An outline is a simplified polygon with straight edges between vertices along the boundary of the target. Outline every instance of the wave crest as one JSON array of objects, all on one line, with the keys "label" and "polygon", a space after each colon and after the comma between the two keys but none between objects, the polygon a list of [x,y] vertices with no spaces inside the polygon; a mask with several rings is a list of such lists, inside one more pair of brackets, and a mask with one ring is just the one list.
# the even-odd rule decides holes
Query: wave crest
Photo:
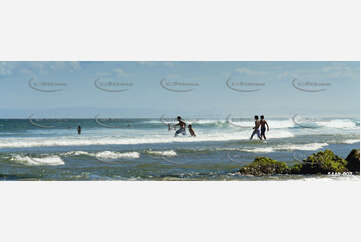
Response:
[{"label": "wave crest", "polygon": [[36,166],[48,166],[46,165],[53,166],[62,165],[66,164],[64,162],[59,156],[55,155],[38,158],[34,158],[29,156],[23,155],[13,155],[11,158],[11,160],[17,162],[17,163],[21,163],[25,165]]}]

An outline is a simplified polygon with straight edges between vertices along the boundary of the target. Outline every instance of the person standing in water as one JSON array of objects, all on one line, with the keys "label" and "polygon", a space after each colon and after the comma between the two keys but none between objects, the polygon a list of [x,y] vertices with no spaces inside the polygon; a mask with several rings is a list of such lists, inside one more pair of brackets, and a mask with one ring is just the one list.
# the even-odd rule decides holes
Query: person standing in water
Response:
[{"label": "person standing in water", "polygon": [[191,136],[196,137],[196,135],[193,129],[191,124],[189,124],[188,127],[189,132]]},{"label": "person standing in water", "polygon": [[267,127],[267,133],[269,130],[269,126],[266,120],[265,120],[263,115],[259,116],[261,117],[260,123],[261,127],[261,140],[263,137],[265,141],[266,139],[265,133],[266,131],[266,125]]},{"label": "person standing in water", "polygon": [[80,124],[77,128],[77,132],[79,136],[81,133],[81,127]]},{"label": "person standing in water", "polygon": [[250,138],[250,140],[252,140],[254,135],[257,134],[257,135],[260,140],[262,139],[260,133],[259,126],[260,128],[260,121],[258,119],[260,118],[257,116],[258,115],[254,116],[255,122],[255,127],[253,127],[254,130]]},{"label": "person standing in water", "polygon": [[178,134],[183,133],[181,134],[186,135],[186,124],[183,120],[182,122],[182,119],[179,115],[177,118],[178,122],[178,124],[174,125],[174,127],[179,125],[180,127],[175,133],[175,138]]}]

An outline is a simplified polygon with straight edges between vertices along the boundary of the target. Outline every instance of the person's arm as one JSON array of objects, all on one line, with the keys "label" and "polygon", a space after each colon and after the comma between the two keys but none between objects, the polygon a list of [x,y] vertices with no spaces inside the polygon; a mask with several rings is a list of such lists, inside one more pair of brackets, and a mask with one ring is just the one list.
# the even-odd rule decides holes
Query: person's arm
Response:
[{"label": "person's arm", "polygon": [[266,126],[267,124],[267,131],[269,131],[269,126],[267,122],[265,121]]}]

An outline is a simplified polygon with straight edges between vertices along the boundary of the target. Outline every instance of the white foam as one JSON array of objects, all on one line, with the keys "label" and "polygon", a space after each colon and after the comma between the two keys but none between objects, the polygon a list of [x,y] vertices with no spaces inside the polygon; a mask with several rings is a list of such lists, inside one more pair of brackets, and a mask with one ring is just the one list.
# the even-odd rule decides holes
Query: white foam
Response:
[{"label": "white foam", "polygon": [[136,159],[140,157],[140,154],[137,152],[124,152],[124,153],[109,151],[104,151],[95,153],[91,153],[84,151],[72,151],[68,152],[62,154],[65,156],[77,156],[84,155],[96,157],[98,159],[116,159],[123,158]]},{"label": "white foam", "polygon": [[358,139],[349,139],[342,141],[342,143],[347,144],[352,144],[360,142],[360,140]]},{"label": "white foam", "polygon": [[69,151],[71,152],[67,152],[61,155],[68,156],[74,156],[87,155],[91,155],[93,154],[83,151]]},{"label": "white foam", "polygon": [[274,147],[261,147],[244,149],[240,149],[240,151],[248,152],[261,153],[268,153],[277,151],[288,150],[317,150],[323,147],[329,145],[326,143],[312,143],[308,144],[292,144],[282,145],[278,145]]},{"label": "white foam", "polygon": [[269,147],[264,147],[266,148],[262,148],[246,149],[240,149],[240,151],[248,152],[261,153],[268,153],[276,151],[273,149],[275,148]]},{"label": "white foam", "polygon": [[123,158],[136,159],[140,157],[140,154],[137,152],[127,152],[123,153],[108,151],[102,151],[104,152],[100,152],[96,153],[95,157],[99,159],[116,159]]},{"label": "white foam", "polygon": [[269,125],[271,129],[277,129],[286,128],[290,128],[295,127],[295,123],[290,119],[288,120],[266,120]]},{"label": "white foam", "polygon": [[188,120],[189,123],[198,124],[221,124],[225,123],[225,121],[219,120]]},{"label": "white foam", "polygon": [[318,125],[330,128],[358,128],[355,122],[349,119],[333,119],[335,120],[326,121],[322,121],[316,122]]},{"label": "white foam", "polygon": [[26,165],[42,166],[43,165],[50,165],[54,166],[59,165],[63,165],[65,164],[63,160],[58,156],[54,155],[40,158],[33,158],[29,156],[17,155],[13,155],[11,159],[12,160],[16,162],[22,163]]},{"label": "white foam", "polygon": [[266,135],[267,139],[272,138],[285,138],[294,137],[295,135],[289,131],[283,130],[276,130],[278,131],[274,131],[266,132]]},{"label": "white foam", "polygon": [[326,146],[328,146],[328,144],[326,143],[312,143],[308,144],[293,144],[281,145],[275,148],[278,150],[316,150]]},{"label": "white foam", "polygon": [[174,150],[160,151],[154,151],[150,150],[145,152],[148,153],[152,155],[157,155],[162,156],[173,157],[177,156],[177,154]]},{"label": "white foam", "polygon": [[[202,133],[196,131],[198,137],[183,136],[173,137],[173,132],[170,132],[158,134],[148,134],[150,135],[139,134],[135,137],[125,138],[121,136],[105,136],[97,137],[95,136],[91,137],[87,136],[81,137],[65,136],[61,137],[41,138],[8,138],[0,139],[0,148],[10,147],[11,148],[36,147],[59,146],[78,146],[101,145],[115,145],[138,144],[168,143],[191,142],[218,141],[247,140],[251,134],[251,130],[233,132],[218,132],[217,130],[212,132]],[[288,131],[277,130],[271,133],[266,137],[273,138],[280,138],[293,137],[294,135]]]}]

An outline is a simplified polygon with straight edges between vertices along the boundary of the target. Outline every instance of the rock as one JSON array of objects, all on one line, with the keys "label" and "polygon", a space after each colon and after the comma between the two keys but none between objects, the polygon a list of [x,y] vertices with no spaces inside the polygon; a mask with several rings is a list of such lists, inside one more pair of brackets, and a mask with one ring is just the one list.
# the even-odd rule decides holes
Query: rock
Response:
[{"label": "rock", "polygon": [[353,149],[347,157],[346,159],[347,163],[347,166],[346,166],[348,170],[354,173],[360,173],[360,149]]},{"label": "rock", "polygon": [[289,168],[285,162],[276,161],[271,159],[267,157],[256,157],[254,161],[248,165],[240,168],[239,172],[243,175],[263,176],[267,175],[288,174],[300,174],[304,175],[313,174],[329,174],[330,172],[335,173],[341,173],[351,171],[355,173],[360,173],[360,149],[355,149],[351,151],[346,160],[336,155],[330,150],[321,151],[313,154],[306,159],[290,168]]},{"label": "rock", "polygon": [[287,174],[289,170],[285,162],[281,162],[265,157],[256,157],[254,161],[248,165],[240,168],[239,172],[244,175],[262,176],[269,175],[283,174]]},{"label": "rock", "polygon": [[295,174],[327,174],[330,172],[334,172],[338,173],[347,172],[348,170],[346,166],[347,165],[347,161],[336,155],[330,150],[324,150],[326,151],[321,151],[317,153],[313,154],[303,161],[303,163],[297,164],[290,169],[290,173]]}]

